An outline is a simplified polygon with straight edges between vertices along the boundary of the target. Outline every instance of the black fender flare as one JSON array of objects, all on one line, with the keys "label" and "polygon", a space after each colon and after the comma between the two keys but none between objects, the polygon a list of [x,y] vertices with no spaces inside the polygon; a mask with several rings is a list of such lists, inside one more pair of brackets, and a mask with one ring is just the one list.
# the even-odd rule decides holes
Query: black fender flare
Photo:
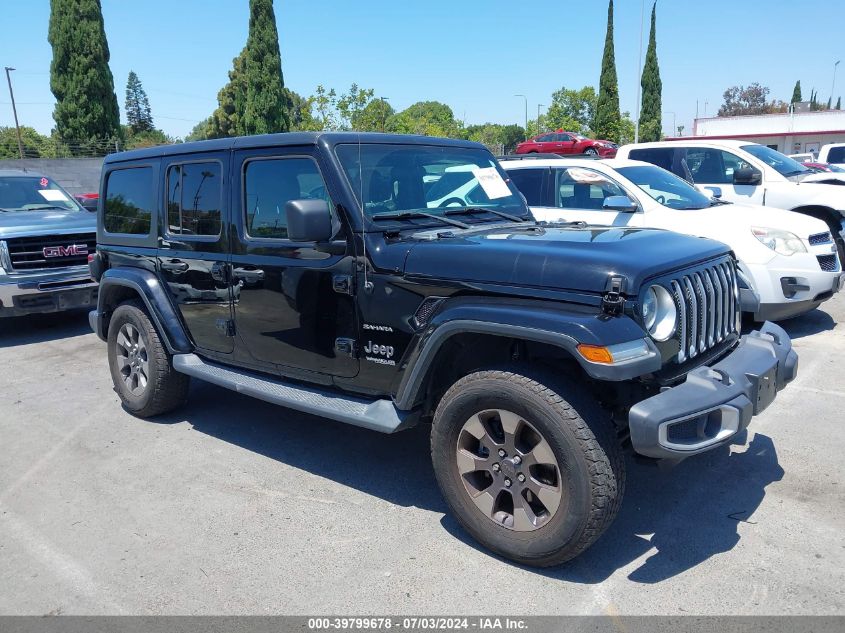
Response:
[{"label": "black fender flare", "polygon": [[[415,406],[422,394],[427,373],[442,346],[450,337],[462,333],[488,334],[557,346],[570,354],[593,379],[608,381],[622,381],[656,371],[661,367],[662,361],[657,348],[638,323],[628,316],[608,316],[600,313],[598,307],[523,300],[504,301],[500,299],[480,298],[461,298],[446,301],[405,355],[405,367],[394,398],[397,408],[408,411]],[[606,346],[645,338],[651,353],[647,357],[618,365],[605,365],[587,361],[577,351],[578,344]]]},{"label": "black fender flare", "polygon": [[94,330],[102,340],[106,340],[107,332],[104,326],[106,317],[114,307],[109,302],[110,294],[109,290],[116,287],[128,288],[134,291],[144,303],[148,312],[165,344],[170,354],[192,352],[194,347],[177,312],[159,279],[153,272],[139,268],[119,267],[106,270],[100,280],[97,311],[89,317]]}]

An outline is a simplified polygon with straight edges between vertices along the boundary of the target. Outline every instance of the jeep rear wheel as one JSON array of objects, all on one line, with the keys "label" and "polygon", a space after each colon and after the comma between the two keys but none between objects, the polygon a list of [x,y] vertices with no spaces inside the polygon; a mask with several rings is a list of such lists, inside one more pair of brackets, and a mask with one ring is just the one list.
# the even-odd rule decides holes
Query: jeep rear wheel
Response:
[{"label": "jeep rear wheel", "polygon": [[120,305],[111,316],[108,334],[108,359],[115,389],[125,408],[139,417],[152,417],[172,410],[184,403],[187,397],[190,377],[175,371],[172,366],[171,358],[161,341],[157,331],[140,303],[132,301]]},{"label": "jeep rear wheel", "polygon": [[550,382],[507,371],[482,371],[464,377],[448,390],[437,408],[431,433],[432,456],[437,480],[448,505],[462,526],[483,545],[505,557],[531,566],[552,566],[572,559],[592,544],[613,520],[619,508],[624,488],[624,461],[609,418],[596,405],[573,390],[551,387]]}]

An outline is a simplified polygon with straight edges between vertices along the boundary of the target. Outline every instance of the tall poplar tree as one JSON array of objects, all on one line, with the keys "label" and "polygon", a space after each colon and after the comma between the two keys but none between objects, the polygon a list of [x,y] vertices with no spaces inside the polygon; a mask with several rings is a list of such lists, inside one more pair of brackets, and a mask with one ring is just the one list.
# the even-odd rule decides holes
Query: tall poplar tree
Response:
[{"label": "tall poplar tree", "polygon": [[802,92],[800,80],[798,80],[795,85],[791,101],[791,103],[796,103],[802,101]]},{"label": "tall poplar tree", "polygon": [[613,0],[609,1],[606,38],[603,57],[595,119],[595,133],[597,138],[618,142],[620,137],[620,118],[618,83],[615,62],[613,35]]},{"label": "tall poplar tree", "polygon": [[218,94],[219,106],[212,115],[211,136],[218,137],[272,133],[288,131],[290,126],[288,108],[289,100],[285,94],[277,29],[272,0],[250,0],[249,34],[245,48],[233,63],[233,68],[229,73],[229,82]]},{"label": "tall poplar tree", "polygon": [[154,125],[149,102],[147,95],[137,75],[134,71],[130,71],[127,82],[125,106],[124,108],[126,115],[127,121],[133,133],[150,131],[154,129]]},{"label": "tall poplar tree", "polygon": [[50,84],[56,103],[53,116],[56,124],[56,132],[60,139],[71,144],[73,150],[78,143],[91,143],[118,138],[120,134],[119,110],[112,74],[108,65],[110,54],[105,33],[100,0],[51,0],[51,9],[48,38],[53,50]]},{"label": "tall poplar tree", "polygon": [[657,54],[656,35],[656,1],[653,7],[651,17],[651,30],[646,58],[641,79],[642,93],[642,104],[640,116],[640,124],[639,139],[643,142],[649,142],[660,141],[662,136],[662,85]]}]

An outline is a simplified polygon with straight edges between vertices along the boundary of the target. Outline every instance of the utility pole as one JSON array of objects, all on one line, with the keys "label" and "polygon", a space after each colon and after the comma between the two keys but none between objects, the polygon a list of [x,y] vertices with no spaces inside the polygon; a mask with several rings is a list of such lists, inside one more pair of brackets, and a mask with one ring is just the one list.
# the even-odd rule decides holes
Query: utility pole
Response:
[{"label": "utility pole", "polygon": [[525,101],[525,129],[526,141],[528,138],[528,105],[527,96],[520,94],[518,94],[513,97],[522,97]]},{"label": "utility pole", "polygon": [[842,60],[837,60],[834,65],[833,80],[831,94],[831,106],[832,108],[834,103],[833,99],[835,90],[836,74],[837,68],[841,61]]},{"label": "utility pole", "polygon": [[540,134],[542,133],[541,125],[540,124],[541,108],[546,106],[543,104],[538,104],[537,109],[537,133]]},{"label": "utility pole", "polygon": [[382,133],[386,132],[386,125],[387,109],[388,105],[387,102],[389,99],[385,97],[380,97],[381,102],[383,103],[382,110]]},{"label": "utility pole", "polygon": [[641,90],[642,68],[642,49],[644,25],[644,12],[645,0],[642,0],[641,7],[641,23],[639,41],[639,60],[638,69],[636,114],[635,127],[635,143],[639,143],[639,133],[641,110]]},{"label": "utility pole", "polygon": [[17,140],[20,158],[20,159],[24,159],[24,153],[19,123],[16,108],[15,100],[10,77],[10,72],[15,70],[15,68],[9,67],[5,67],[5,70],[10,94],[16,129]]}]

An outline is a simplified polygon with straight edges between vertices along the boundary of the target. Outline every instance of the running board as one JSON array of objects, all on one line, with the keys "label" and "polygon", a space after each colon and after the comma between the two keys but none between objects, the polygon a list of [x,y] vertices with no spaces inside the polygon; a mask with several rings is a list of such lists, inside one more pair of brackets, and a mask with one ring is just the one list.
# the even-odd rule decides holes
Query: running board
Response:
[{"label": "running board", "polygon": [[329,391],[288,383],[275,379],[210,363],[194,354],[175,354],[173,358],[173,367],[177,371],[219,386],[275,404],[330,419],[384,433],[391,433],[414,426],[416,416],[397,409],[390,399],[369,400],[352,397]]}]

